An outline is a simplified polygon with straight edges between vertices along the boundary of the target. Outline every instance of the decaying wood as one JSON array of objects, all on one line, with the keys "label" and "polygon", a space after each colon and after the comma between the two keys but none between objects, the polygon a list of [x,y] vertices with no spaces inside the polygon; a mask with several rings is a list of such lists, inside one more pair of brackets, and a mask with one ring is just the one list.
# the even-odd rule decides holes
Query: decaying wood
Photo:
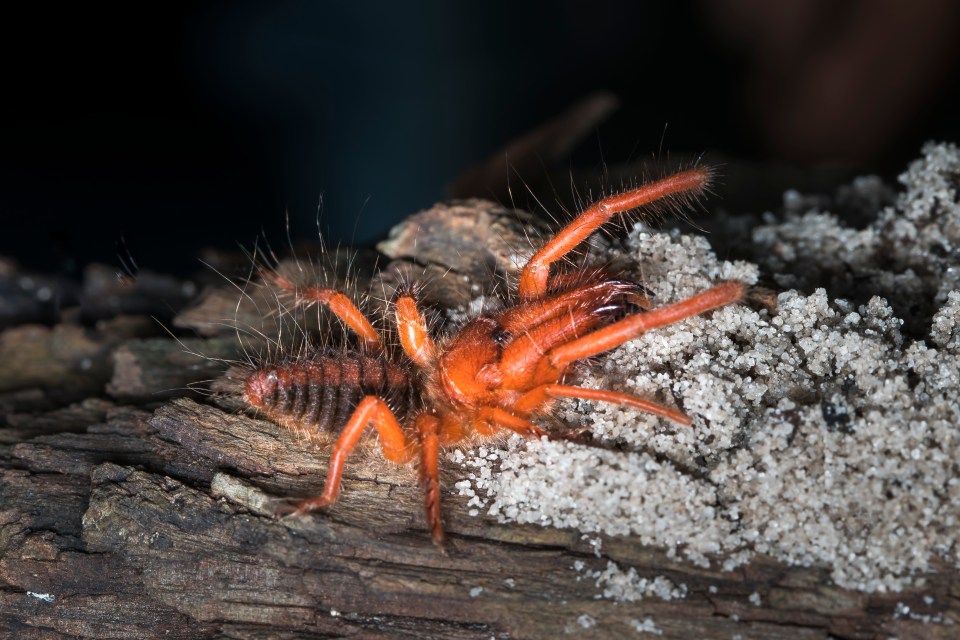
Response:
[{"label": "decaying wood", "polygon": [[200,394],[200,386],[190,386],[198,381],[214,379],[221,375],[224,367],[221,360],[238,357],[240,349],[235,338],[219,337],[207,340],[187,338],[174,341],[168,338],[155,338],[126,341],[113,351],[113,373],[105,391],[112,397],[126,402],[143,403],[158,402],[167,398],[188,396],[195,397]]},{"label": "decaying wood", "polygon": [[470,278],[477,283],[488,283],[494,276],[507,274],[514,275],[532,254],[532,247],[538,246],[548,237],[549,225],[529,214],[507,209],[484,200],[467,200],[439,205],[411,216],[405,223],[395,227],[388,238],[378,244],[378,249],[390,258],[415,260],[420,264],[433,264]]},{"label": "decaying wood", "polygon": [[[579,531],[500,523],[482,514],[475,516],[453,486],[465,470],[444,459],[442,466],[444,518],[448,539],[445,554],[433,547],[423,521],[421,495],[413,470],[386,462],[372,446],[350,460],[341,501],[326,513],[280,520],[272,515],[283,498],[315,495],[322,486],[329,452],[270,423],[246,415],[228,398],[177,398],[162,402],[158,392],[212,377],[213,361],[190,356],[174,338],[150,338],[119,320],[96,329],[61,324],[54,328],[23,326],[4,332],[0,345],[8,368],[0,379],[0,497],[0,636],[23,638],[187,638],[428,637],[451,638],[631,637],[647,618],[669,638],[794,638],[957,637],[957,625],[923,624],[922,614],[960,619],[960,580],[949,566],[927,576],[925,585],[899,594],[864,594],[832,586],[827,568],[790,567],[762,557],[733,572],[699,568],[628,538],[604,537],[601,556]],[[663,576],[688,588],[686,598],[667,600],[651,597],[626,603],[607,598],[587,572],[604,570],[610,560],[645,577]],[[190,350],[228,357],[228,343],[187,338]],[[57,391],[60,384],[72,389],[69,397]],[[218,324],[196,315],[190,322]]]},{"label": "decaying wood", "polygon": [[[883,596],[850,592],[831,586],[824,569],[789,568],[761,558],[733,574],[699,569],[626,539],[604,538],[603,558],[575,531],[502,524],[469,515],[465,500],[447,489],[444,499],[448,542],[446,555],[436,552],[423,528],[418,487],[411,470],[384,462],[379,455],[364,453],[350,466],[342,501],[327,514],[280,521],[271,516],[280,496],[306,496],[321,487],[326,456],[272,424],[179,398],[152,413],[122,408],[108,409],[105,421],[82,432],[31,437],[7,449],[3,481],[4,507],[0,517],[2,627],[22,637],[295,637],[360,634],[366,637],[548,637],[571,631],[594,637],[631,634],[631,621],[652,618],[667,637],[751,637],[786,638],[907,636],[951,638],[952,628],[893,618],[897,601],[924,611],[924,594],[956,608],[957,584],[951,573],[931,574],[923,591]],[[597,597],[602,592],[573,565],[603,571],[609,559],[646,575],[663,575],[688,587],[686,599],[618,602]],[[449,481],[459,470],[449,466],[442,473]],[[760,593],[761,607],[748,601],[751,593]]]}]

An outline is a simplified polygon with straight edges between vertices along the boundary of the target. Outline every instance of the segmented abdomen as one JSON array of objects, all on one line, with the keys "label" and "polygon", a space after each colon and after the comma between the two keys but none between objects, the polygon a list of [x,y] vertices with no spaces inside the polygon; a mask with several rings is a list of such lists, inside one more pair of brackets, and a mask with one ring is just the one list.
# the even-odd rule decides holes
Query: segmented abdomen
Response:
[{"label": "segmented abdomen", "polygon": [[307,361],[262,367],[252,372],[245,381],[244,392],[246,401],[274,421],[291,427],[314,428],[319,432],[340,431],[361,399],[368,395],[374,395],[386,401],[400,421],[410,411],[417,400],[409,371],[386,358],[375,358],[363,354],[346,352],[333,355],[319,355]]}]

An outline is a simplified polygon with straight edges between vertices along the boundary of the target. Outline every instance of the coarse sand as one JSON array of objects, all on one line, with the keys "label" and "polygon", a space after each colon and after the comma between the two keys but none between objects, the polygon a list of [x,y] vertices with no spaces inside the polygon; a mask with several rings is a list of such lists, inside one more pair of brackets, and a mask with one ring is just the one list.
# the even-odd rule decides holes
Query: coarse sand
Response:
[{"label": "coarse sand", "polygon": [[689,428],[625,407],[586,401],[563,401],[558,418],[590,430],[593,444],[512,438],[504,443],[448,453],[465,467],[459,491],[470,496],[474,512],[507,521],[576,528],[585,533],[633,537],[697,564],[733,568],[762,553],[792,564],[829,566],[838,586],[866,591],[895,591],[919,581],[936,557],[960,565],[960,165],[960,150],[954,145],[930,144],[900,178],[903,190],[888,207],[890,189],[874,178],[858,179],[837,196],[873,209],[865,229],[848,228],[839,218],[794,192],[787,192],[783,217],[766,216],[766,224],[754,230],[752,251],[759,263],[718,261],[705,237],[635,227],[626,242],[627,254],[610,249],[596,259],[623,265],[664,304],[698,293],[722,278],[756,283],[762,275],[780,289],[775,315],[737,304],[651,332],[616,349],[585,372],[578,385],[624,391],[678,406],[694,420]]}]

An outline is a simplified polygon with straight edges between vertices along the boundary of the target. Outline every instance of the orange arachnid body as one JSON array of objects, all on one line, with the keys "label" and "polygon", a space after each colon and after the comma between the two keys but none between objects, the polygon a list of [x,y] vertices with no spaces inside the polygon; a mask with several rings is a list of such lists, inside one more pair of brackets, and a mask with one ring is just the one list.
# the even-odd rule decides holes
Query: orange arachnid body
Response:
[{"label": "orange arachnid body", "polygon": [[659,200],[700,194],[710,181],[708,169],[695,168],[594,203],[542,247],[522,269],[516,299],[501,312],[472,319],[451,338],[435,341],[412,295],[402,293],[395,301],[394,314],[404,361],[388,356],[376,328],[343,293],[318,287],[297,288],[278,275],[272,283],[295,294],[299,302],[323,304],[357,334],[365,346],[363,353],[319,354],[297,364],[261,368],[249,375],[244,386],[246,402],[281,424],[298,428],[311,427],[338,432],[323,493],[292,506],[292,514],[303,514],[332,504],[338,498],[345,461],[369,426],[376,428],[385,458],[398,463],[417,462],[425,494],[426,515],[435,544],[442,544],[443,532],[440,515],[438,465],[439,449],[476,435],[491,435],[505,430],[536,437],[546,435],[535,420],[548,413],[556,398],[571,397],[632,406],[688,426],[691,421],[681,411],[624,393],[582,388],[565,383],[574,363],[612,349],[647,332],[740,300],[746,291],[744,283],[726,281],[688,299],[652,310],[641,286],[611,277],[600,270],[571,273],[551,271],[551,267],[614,216]]}]

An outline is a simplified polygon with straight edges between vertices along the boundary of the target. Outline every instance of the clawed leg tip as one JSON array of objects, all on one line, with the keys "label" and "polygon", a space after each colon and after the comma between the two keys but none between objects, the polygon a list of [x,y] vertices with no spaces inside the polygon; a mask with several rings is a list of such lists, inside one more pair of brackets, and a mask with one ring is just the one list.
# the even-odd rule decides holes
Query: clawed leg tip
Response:
[{"label": "clawed leg tip", "polygon": [[329,506],[330,502],[326,501],[310,500],[305,500],[297,502],[283,504],[274,511],[274,518],[278,520],[286,520],[304,515],[323,508]]},{"label": "clawed leg tip", "polygon": [[294,505],[284,505],[274,510],[273,514],[273,518],[280,521],[287,520],[294,516],[299,515]]},{"label": "clawed leg tip", "polygon": [[432,542],[437,551],[446,556],[445,543],[445,532],[442,526],[439,522],[434,522],[429,528]]}]

